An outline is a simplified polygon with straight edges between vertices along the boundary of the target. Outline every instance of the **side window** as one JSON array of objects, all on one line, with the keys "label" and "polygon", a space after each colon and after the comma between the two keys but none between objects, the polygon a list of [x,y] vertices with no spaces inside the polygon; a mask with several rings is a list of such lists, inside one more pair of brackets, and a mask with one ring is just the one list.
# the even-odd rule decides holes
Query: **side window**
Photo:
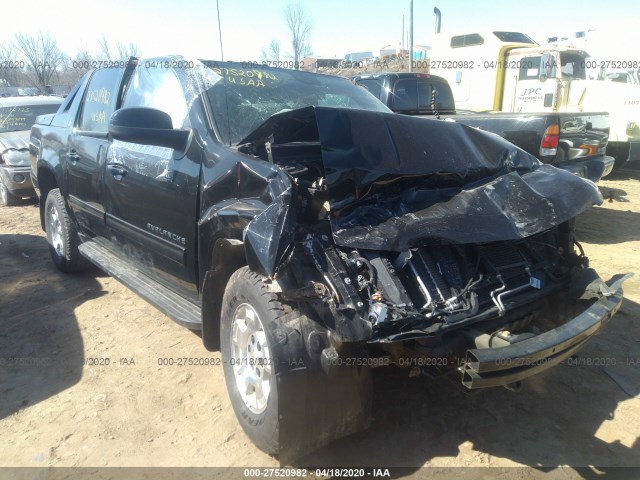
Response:
[{"label": "side window", "polygon": [[84,84],[89,73],[85,73],[72,89],[60,106],[55,116],[52,121],[52,126],[63,127],[70,127],[75,118],[70,115],[71,111],[77,111],[78,105],[77,105],[81,100],[82,95],[79,92],[83,84]]},{"label": "side window", "polygon": [[104,68],[96,71],[90,81],[84,99],[84,103],[79,123],[80,130],[98,133],[107,133],[109,120],[116,107],[118,91],[120,86],[123,70],[116,68]]},{"label": "side window", "polygon": [[549,78],[554,78],[556,66],[554,58],[552,56],[545,55],[541,56],[537,56],[525,57],[520,61],[519,80],[538,80],[541,69],[547,72]]},{"label": "side window", "polygon": [[188,106],[182,85],[175,71],[171,69],[155,68],[149,68],[142,66],[138,66],[129,84],[124,98],[123,107],[146,107],[161,110],[170,115],[174,128],[189,128],[188,113]]},{"label": "side window", "polygon": [[534,57],[525,57],[521,60],[520,65],[519,76],[519,80],[537,80],[539,76],[541,56],[536,56]]}]

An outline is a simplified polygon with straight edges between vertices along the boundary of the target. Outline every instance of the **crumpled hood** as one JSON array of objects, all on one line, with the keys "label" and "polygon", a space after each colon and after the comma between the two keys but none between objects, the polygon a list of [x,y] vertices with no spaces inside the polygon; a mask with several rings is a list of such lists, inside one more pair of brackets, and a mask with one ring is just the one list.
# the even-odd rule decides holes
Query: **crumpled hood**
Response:
[{"label": "crumpled hood", "polygon": [[18,155],[13,155],[9,157],[9,161],[5,163],[15,166],[29,166],[29,156],[28,152],[29,146],[30,130],[25,131],[5,132],[0,134],[0,155],[12,150],[22,150],[23,152]]},{"label": "crumpled hood", "polygon": [[367,249],[401,251],[418,243],[480,243],[521,239],[551,228],[572,218],[592,205],[602,203],[602,197],[594,184],[567,172],[541,163],[534,157],[498,136],[456,123],[400,115],[343,108],[310,107],[274,115],[240,143],[259,145],[264,143],[319,142],[328,190],[332,230],[336,245]]},{"label": "crumpled hood", "polygon": [[589,207],[603,201],[596,185],[566,171],[542,164],[534,157],[498,136],[456,123],[391,114],[345,109],[319,108],[315,109],[317,125],[331,206],[331,226],[336,244],[356,248],[401,251],[419,243],[481,243],[521,239],[554,227],[574,217]]},{"label": "crumpled hood", "polygon": [[1,153],[8,149],[28,149],[29,147],[30,130],[20,131],[8,132],[0,133],[0,153]]}]

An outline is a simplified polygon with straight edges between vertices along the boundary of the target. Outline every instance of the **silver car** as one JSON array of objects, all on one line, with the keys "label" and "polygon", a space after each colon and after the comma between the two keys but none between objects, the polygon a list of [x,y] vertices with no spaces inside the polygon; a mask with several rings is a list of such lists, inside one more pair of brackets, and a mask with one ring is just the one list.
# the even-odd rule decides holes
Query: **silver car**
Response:
[{"label": "silver car", "polygon": [[64,99],[60,97],[46,96],[24,97],[17,96],[0,98],[0,203],[4,206],[14,205],[19,199],[35,196],[30,176],[29,141],[30,130],[35,121],[37,116],[56,112]]}]

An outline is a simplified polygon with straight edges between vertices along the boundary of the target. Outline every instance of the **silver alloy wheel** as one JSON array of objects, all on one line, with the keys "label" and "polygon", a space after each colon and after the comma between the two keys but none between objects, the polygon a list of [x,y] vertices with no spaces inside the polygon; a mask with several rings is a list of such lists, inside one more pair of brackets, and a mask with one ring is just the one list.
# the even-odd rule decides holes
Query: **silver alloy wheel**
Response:
[{"label": "silver alloy wheel", "polygon": [[50,240],[53,247],[56,252],[59,256],[64,256],[64,250],[62,224],[59,216],[58,211],[54,205],[51,205],[49,209],[49,220]]},{"label": "silver alloy wheel", "polygon": [[7,189],[3,181],[1,179],[0,182],[0,193],[3,205],[7,205],[8,203],[8,196],[9,194]]},{"label": "silver alloy wheel", "polygon": [[270,382],[273,369],[265,331],[258,315],[251,305],[244,303],[236,308],[233,319],[231,331],[232,361],[234,375],[238,390],[247,408],[256,415],[265,411],[268,401],[271,387]]}]

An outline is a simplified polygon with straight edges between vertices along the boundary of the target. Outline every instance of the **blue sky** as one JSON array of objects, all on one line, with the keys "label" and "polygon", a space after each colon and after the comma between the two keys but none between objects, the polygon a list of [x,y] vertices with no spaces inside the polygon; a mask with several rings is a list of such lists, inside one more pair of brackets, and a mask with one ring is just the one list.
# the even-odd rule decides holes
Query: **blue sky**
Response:
[{"label": "blue sky", "polygon": [[[8,43],[16,32],[31,33],[48,30],[58,41],[60,47],[73,56],[81,46],[95,52],[99,49],[97,41],[104,34],[114,42],[135,42],[146,56],[181,53],[191,57],[219,59],[220,55],[215,0],[113,0],[109,2],[90,0],[31,0],[25,5],[15,1],[3,5],[0,43]],[[438,6],[443,14],[443,31],[485,28],[497,28],[526,32],[539,41],[544,41],[548,35],[571,32],[595,27],[619,33],[628,32],[632,42],[623,43],[635,60],[640,60],[638,25],[640,25],[640,2],[629,0],[591,1],[559,0],[539,0],[524,2],[509,0],[476,1],[466,0],[414,0],[414,43],[428,45],[434,30],[433,6]],[[375,51],[388,44],[398,44],[402,39],[402,15],[408,30],[409,0],[301,0],[314,22],[311,40],[312,51],[318,55],[343,57],[346,52]],[[290,52],[289,37],[283,18],[283,8],[292,0],[219,0],[225,58],[240,61],[260,60],[260,50],[273,39],[279,39],[284,53]]]}]

